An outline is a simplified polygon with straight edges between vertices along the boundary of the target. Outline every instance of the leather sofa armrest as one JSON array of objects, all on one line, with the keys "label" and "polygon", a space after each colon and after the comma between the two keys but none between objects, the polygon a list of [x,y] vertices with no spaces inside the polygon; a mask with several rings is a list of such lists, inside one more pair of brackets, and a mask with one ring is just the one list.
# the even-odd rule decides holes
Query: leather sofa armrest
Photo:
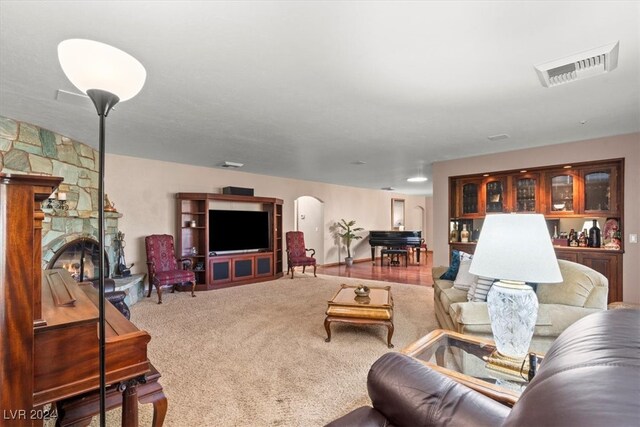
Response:
[{"label": "leather sofa armrest", "polygon": [[324,427],[389,427],[389,424],[385,417],[372,407],[364,406],[354,410],[343,416],[329,423]]},{"label": "leather sofa armrest", "polygon": [[387,353],[375,362],[370,370],[368,378],[368,389],[374,408],[378,411],[394,425],[401,426],[469,425],[480,426],[492,426],[501,425],[510,412],[509,408],[477,392],[470,389],[427,367],[415,359],[400,353]]}]

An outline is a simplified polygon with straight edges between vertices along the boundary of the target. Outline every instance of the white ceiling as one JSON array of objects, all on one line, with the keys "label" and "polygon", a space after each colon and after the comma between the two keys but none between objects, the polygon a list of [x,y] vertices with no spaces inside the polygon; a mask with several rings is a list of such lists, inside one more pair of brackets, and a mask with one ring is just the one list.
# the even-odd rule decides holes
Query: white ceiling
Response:
[{"label": "white ceiling", "polygon": [[[406,194],[431,194],[431,183],[407,183],[405,179],[422,171],[428,176],[435,161],[640,131],[640,3],[635,1],[505,2],[355,2],[37,1],[0,1],[0,115],[30,122],[97,147],[98,119],[88,100],[77,103],[56,100],[57,89],[78,92],[65,77],[57,61],[57,43],[68,38],[88,38],[111,44],[135,56],[147,68],[147,83],[138,96],[117,106],[107,121],[107,152],[214,167],[226,160],[245,164],[241,171],[376,189],[391,186]],[[553,88],[542,88],[533,66],[620,40],[619,67],[611,73]],[[511,138],[491,143],[486,137],[505,132]]]}]

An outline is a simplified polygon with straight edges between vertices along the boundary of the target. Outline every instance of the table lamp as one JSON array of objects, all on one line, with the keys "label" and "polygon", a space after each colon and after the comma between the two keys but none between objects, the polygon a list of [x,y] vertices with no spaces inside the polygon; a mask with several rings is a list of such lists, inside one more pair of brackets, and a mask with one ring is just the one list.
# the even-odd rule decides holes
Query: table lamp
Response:
[{"label": "table lamp", "polygon": [[557,283],[563,281],[544,217],[539,214],[496,214],[486,216],[474,254],[469,272],[482,277],[498,279],[491,287],[487,297],[487,305],[497,352],[488,362],[508,370],[520,370],[528,353],[536,321],[538,309],[538,301],[535,292],[524,282],[541,283]]}]

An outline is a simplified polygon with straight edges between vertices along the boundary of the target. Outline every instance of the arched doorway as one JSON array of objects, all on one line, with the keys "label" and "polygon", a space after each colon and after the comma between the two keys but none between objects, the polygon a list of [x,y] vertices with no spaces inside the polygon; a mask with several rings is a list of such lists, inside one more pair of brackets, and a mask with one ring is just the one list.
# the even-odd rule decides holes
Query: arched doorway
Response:
[{"label": "arched doorway", "polygon": [[315,257],[319,265],[324,264],[324,203],[320,200],[312,196],[301,196],[294,201],[295,218],[295,222],[294,226],[297,231],[303,231],[305,238],[305,243],[308,248],[312,248],[316,250]]}]

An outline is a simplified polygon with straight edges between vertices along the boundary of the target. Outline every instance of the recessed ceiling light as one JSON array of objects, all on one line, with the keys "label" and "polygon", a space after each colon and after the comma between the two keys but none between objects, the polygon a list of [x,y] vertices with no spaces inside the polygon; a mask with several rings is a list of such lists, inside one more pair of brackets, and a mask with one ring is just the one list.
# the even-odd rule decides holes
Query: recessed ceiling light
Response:
[{"label": "recessed ceiling light", "polygon": [[356,165],[364,165],[367,163],[364,161],[359,160],[351,162],[351,164]]},{"label": "recessed ceiling light", "polygon": [[525,173],[528,171],[526,170],[520,170],[520,173]]},{"label": "recessed ceiling light", "polygon": [[581,125],[585,125],[587,122],[587,120],[581,120],[580,123]]},{"label": "recessed ceiling light", "polygon": [[567,165],[563,166],[563,168],[568,169],[572,168],[572,165]]},{"label": "recessed ceiling light", "polygon": [[488,136],[488,139],[491,141],[497,141],[506,139],[510,138],[508,134],[498,134],[496,135]]},{"label": "recessed ceiling light", "polygon": [[488,174],[483,174],[483,177],[487,177],[491,175]]},{"label": "recessed ceiling light", "polygon": [[389,191],[394,191],[395,189],[394,187],[388,186],[390,187],[385,187],[381,188],[382,190]]},{"label": "recessed ceiling light", "polygon": [[224,168],[240,168],[244,166],[244,164],[242,163],[228,161],[224,161],[220,166]]},{"label": "recessed ceiling light", "polygon": [[417,177],[412,177],[407,179],[407,182],[417,183],[422,182],[424,182],[428,180],[428,178],[423,176],[415,176]]}]

